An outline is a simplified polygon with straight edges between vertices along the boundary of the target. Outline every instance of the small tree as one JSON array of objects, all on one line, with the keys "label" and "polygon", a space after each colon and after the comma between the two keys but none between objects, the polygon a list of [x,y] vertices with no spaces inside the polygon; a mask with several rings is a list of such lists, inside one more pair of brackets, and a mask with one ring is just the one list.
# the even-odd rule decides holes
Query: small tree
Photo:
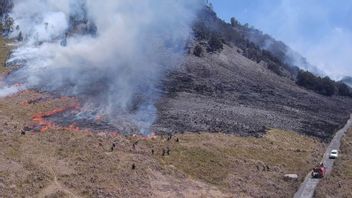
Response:
[{"label": "small tree", "polygon": [[193,54],[198,57],[204,56],[203,55],[203,49],[200,45],[196,45],[194,49]]},{"label": "small tree", "polygon": [[352,92],[351,88],[344,83],[340,82],[338,84],[337,82],[338,93],[339,95],[344,96],[351,96],[352,98]]},{"label": "small tree", "polygon": [[324,95],[329,96],[335,95],[337,92],[337,87],[335,86],[335,82],[328,77],[323,77],[325,78],[321,79],[320,87],[318,91],[319,92]]},{"label": "small tree", "polygon": [[297,76],[297,80],[296,83],[300,86],[304,87],[308,89],[315,90],[317,86],[318,82],[317,81],[317,77],[315,76],[311,73],[310,72],[301,70],[301,72],[300,70]]},{"label": "small tree", "polygon": [[212,52],[221,51],[223,48],[223,43],[221,39],[217,36],[216,35],[212,35],[209,41],[208,40],[208,45],[209,45],[207,50],[208,52]]},{"label": "small tree", "polygon": [[12,0],[0,0],[0,15],[1,19],[3,17],[10,12],[13,7],[13,5],[14,5]]},{"label": "small tree", "polygon": [[7,15],[7,16],[4,17],[2,27],[2,32],[6,35],[13,31],[14,27],[13,28],[14,24],[14,20],[12,18]]},{"label": "small tree", "polygon": [[238,22],[235,18],[236,17],[232,17],[231,20],[231,25],[232,27],[236,27],[239,23]]}]

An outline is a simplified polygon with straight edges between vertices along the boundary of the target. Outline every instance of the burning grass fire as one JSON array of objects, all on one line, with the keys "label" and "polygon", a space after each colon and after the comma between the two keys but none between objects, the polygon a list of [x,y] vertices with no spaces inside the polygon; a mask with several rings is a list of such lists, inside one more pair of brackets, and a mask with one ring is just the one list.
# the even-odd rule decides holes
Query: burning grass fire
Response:
[{"label": "burning grass fire", "polygon": [[60,126],[67,128],[74,131],[87,130],[94,132],[105,132],[110,133],[119,131],[118,130],[118,129],[112,125],[101,116],[98,116],[98,118],[94,118],[83,116],[81,114],[79,110],[80,109],[69,109],[67,110],[58,112],[49,116],[47,116],[46,120],[51,123],[55,123]]},{"label": "burning grass fire", "polygon": [[[56,109],[35,115],[33,119],[44,131],[58,123],[67,126],[73,125],[79,127],[97,128],[99,130],[111,130],[115,127],[128,133],[139,133],[148,135],[154,123],[157,119],[157,110],[155,105],[160,96],[159,85],[167,73],[182,63],[185,56],[185,47],[192,36],[192,24],[197,12],[203,5],[203,1],[190,1],[186,0],[172,1],[162,1],[146,0],[141,3],[137,3],[126,0],[107,0],[102,3],[97,1],[75,0],[65,1],[59,4],[54,1],[43,1],[39,3],[35,0],[15,1],[13,9],[8,13],[14,27],[10,28],[6,34],[10,39],[17,40],[16,46],[6,62],[6,66],[13,69],[6,78],[7,88],[0,91],[5,96],[27,89],[31,89],[44,91],[62,96],[74,96],[82,99],[82,105],[81,112],[75,112],[75,108]],[[105,119],[92,119],[98,115],[106,115]],[[23,105],[39,102],[35,101],[29,101]]]},{"label": "burning grass fire", "polygon": [[56,97],[52,96],[48,93],[43,96],[39,93],[35,91],[26,91],[19,94],[23,97],[29,97],[28,99],[18,103],[23,107],[29,109],[39,107],[46,107],[44,108],[39,108],[43,110],[36,113],[32,116],[33,127],[30,127],[32,131],[39,132],[45,132],[51,129],[64,129],[68,131],[79,132],[93,132],[97,133],[102,132],[111,134],[120,133],[120,130],[114,126],[108,121],[106,116],[100,115],[94,116],[87,113],[82,112],[82,108],[80,103],[78,99],[73,97]]},{"label": "burning grass fire", "polygon": [[[53,110],[46,112],[41,112],[33,115],[32,120],[36,125],[31,129],[35,131],[44,133],[51,129],[63,129],[72,132],[79,132],[100,133],[104,133],[109,135],[114,136],[118,134],[127,134],[121,131],[120,131],[106,120],[103,116],[98,116],[94,118],[85,117],[80,115],[80,108],[78,104],[72,105],[65,108],[57,108]],[[146,140],[152,140],[157,138],[157,136],[154,132],[150,132],[152,133],[146,135],[138,134],[134,134],[131,136]]]},{"label": "burning grass fire", "polygon": [[[78,102],[75,103],[63,108],[56,108],[50,111],[46,112],[41,112],[34,115],[33,116],[32,118],[33,122],[40,126],[40,132],[44,132],[51,128],[59,127],[58,126],[56,123],[49,120],[48,119],[48,118],[57,114],[62,113],[67,111],[76,110],[80,108],[80,106]],[[69,127],[70,130],[79,130],[79,128],[76,128],[72,123]],[[30,101],[38,101],[36,100],[31,100],[24,103],[28,105],[31,104]],[[60,99],[63,100],[65,100],[65,98]]]}]

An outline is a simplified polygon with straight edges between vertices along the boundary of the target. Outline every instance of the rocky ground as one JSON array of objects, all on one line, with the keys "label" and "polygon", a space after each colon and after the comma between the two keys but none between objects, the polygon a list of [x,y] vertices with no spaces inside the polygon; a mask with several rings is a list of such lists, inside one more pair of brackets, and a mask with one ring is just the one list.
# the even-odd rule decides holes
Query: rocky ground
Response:
[{"label": "rocky ground", "polygon": [[165,83],[165,90],[167,94],[160,101],[158,105],[159,111],[159,119],[154,127],[159,130],[168,132],[195,131],[223,132],[247,135],[259,135],[263,132],[263,128],[277,128],[296,131],[325,139],[331,138],[334,132],[346,122],[352,109],[352,99],[340,97],[326,97],[299,87],[290,79],[277,75],[268,69],[265,62],[254,62],[243,56],[240,49],[225,45],[223,51],[216,53],[207,53],[202,57],[189,55],[184,65],[175,72],[171,73]]}]

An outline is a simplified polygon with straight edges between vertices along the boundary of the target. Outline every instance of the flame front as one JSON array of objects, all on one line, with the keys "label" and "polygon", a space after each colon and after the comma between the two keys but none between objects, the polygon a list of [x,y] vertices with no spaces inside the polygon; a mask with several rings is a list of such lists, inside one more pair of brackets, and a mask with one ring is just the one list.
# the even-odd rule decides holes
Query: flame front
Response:
[{"label": "flame front", "polygon": [[[79,109],[79,104],[75,104],[64,108],[57,108],[51,111],[47,112],[43,112],[36,114],[32,117],[33,122],[34,122],[40,126],[41,126],[40,132],[45,132],[50,129],[52,128],[56,128],[58,127],[54,123],[47,120],[46,119],[46,118],[57,114],[62,113],[69,110]],[[68,127],[69,130],[79,131],[79,128],[74,126],[74,124],[73,124]]]}]

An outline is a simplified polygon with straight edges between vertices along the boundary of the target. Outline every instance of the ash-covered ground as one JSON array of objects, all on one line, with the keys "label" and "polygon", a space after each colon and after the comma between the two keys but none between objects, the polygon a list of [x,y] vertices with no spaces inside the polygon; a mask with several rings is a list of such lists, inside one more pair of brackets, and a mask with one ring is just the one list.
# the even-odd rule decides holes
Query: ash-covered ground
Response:
[{"label": "ash-covered ground", "polygon": [[189,55],[185,64],[177,71],[171,74],[165,83],[167,95],[162,98],[158,104],[159,112],[158,120],[154,127],[159,130],[169,132],[193,131],[197,132],[201,131],[235,133],[246,135],[259,135],[263,133],[265,128],[277,128],[295,131],[327,139],[347,120],[352,109],[352,99],[343,97],[326,97],[299,87],[289,78],[279,76],[267,68],[264,62],[258,63],[250,60],[242,55],[240,50],[235,47],[226,46],[220,53],[206,54],[202,57]]},{"label": "ash-covered ground", "polygon": [[[189,53],[183,65],[175,71],[170,73],[165,79],[163,89],[165,93],[158,103],[158,119],[154,125],[154,130],[168,133],[189,131],[196,132],[220,132],[260,136],[269,128],[276,128],[295,131],[329,140],[335,131],[345,124],[352,111],[352,97],[328,96],[320,95],[297,85],[296,81],[300,66],[304,68],[304,65],[295,65],[289,56],[291,49],[283,43],[274,39],[258,30],[242,25],[233,18],[231,24],[226,23],[217,17],[216,13],[210,8],[205,8],[199,14],[193,28],[195,36],[194,41],[188,47]],[[267,39],[271,44],[267,50],[260,47]],[[305,60],[303,64],[309,64]]]}]

